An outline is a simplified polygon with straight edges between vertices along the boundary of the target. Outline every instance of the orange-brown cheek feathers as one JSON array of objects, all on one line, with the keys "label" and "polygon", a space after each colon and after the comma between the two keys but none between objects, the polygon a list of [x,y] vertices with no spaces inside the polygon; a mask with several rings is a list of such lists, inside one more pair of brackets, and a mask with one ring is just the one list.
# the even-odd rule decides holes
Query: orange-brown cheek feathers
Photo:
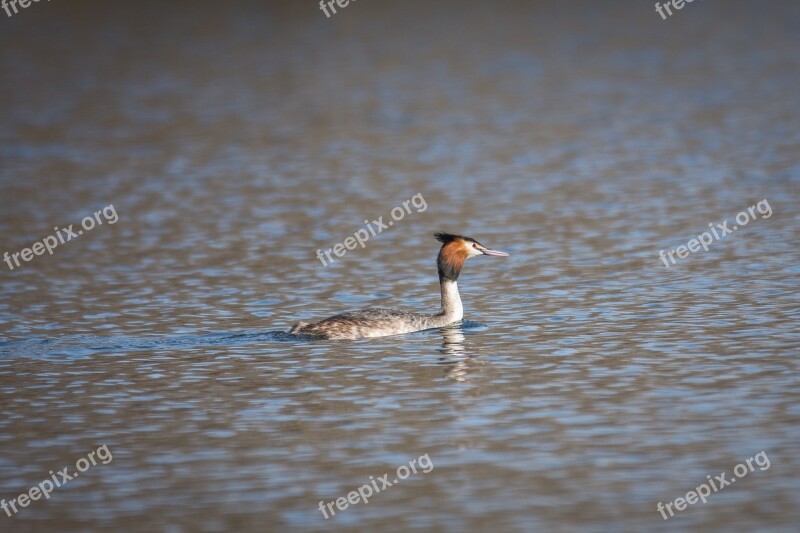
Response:
[{"label": "orange-brown cheek feathers", "polygon": [[464,241],[462,240],[456,240],[444,245],[440,251],[437,260],[437,264],[440,281],[443,279],[448,279],[456,282],[464,263],[468,256]]},{"label": "orange-brown cheek feathers", "polygon": [[464,263],[469,256],[468,247],[468,241],[476,242],[473,239],[457,235],[442,232],[438,232],[433,235],[439,242],[443,243],[437,259],[437,264],[440,281],[443,279],[448,279],[453,281],[457,280]]}]

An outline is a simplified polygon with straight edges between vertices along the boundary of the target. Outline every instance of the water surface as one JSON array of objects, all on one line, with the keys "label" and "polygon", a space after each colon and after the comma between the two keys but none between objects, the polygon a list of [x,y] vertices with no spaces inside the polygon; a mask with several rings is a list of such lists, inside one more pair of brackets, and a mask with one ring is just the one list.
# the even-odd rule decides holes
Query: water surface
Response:
[{"label": "water surface", "polygon": [[[110,204],[120,216],[11,271],[0,262],[0,497],[9,500],[105,444],[114,456],[10,518],[0,511],[0,531],[274,531],[363,530],[506,531],[796,531],[800,432],[798,381],[800,138],[800,12],[794,3],[692,3],[665,22],[647,5],[630,2],[549,6],[524,3],[386,2],[363,0],[326,19],[313,2],[204,4],[40,3],[0,23],[0,161],[0,251],[14,253]],[[449,328],[373,340],[313,342],[284,334],[292,324],[374,304],[434,312],[439,306],[433,231],[462,232],[512,256],[472,258],[459,279],[467,321]],[[763,451],[771,463],[665,521],[655,508]],[[434,466],[326,520],[318,508],[426,453]],[[667,268],[659,257],[765,198],[772,211]],[[315,257],[419,193],[426,203],[326,267]]]}]

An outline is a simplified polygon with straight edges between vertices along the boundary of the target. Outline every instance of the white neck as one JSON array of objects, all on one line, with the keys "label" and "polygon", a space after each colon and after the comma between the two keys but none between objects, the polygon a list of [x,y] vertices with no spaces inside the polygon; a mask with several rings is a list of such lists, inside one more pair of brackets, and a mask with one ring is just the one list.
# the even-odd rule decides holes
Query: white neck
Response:
[{"label": "white neck", "polygon": [[440,283],[441,287],[441,293],[442,309],[441,313],[447,319],[447,323],[458,321],[463,318],[463,308],[456,281],[446,279],[442,279]]}]

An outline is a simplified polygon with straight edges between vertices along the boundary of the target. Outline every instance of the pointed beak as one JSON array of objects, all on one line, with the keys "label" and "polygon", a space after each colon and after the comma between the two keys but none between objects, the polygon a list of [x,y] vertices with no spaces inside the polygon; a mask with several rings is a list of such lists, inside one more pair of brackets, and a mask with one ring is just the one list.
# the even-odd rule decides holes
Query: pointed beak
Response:
[{"label": "pointed beak", "polygon": [[492,250],[484,248],[480,251],[484,254],[482,255],[495,256],[505,257],[509,256],[509,254],[501,251]]}]

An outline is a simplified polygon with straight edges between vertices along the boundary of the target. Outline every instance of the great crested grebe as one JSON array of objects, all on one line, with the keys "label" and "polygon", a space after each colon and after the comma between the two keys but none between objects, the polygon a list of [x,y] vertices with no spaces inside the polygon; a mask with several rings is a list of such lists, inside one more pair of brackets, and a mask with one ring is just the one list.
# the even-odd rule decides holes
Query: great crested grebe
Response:
[{"label": "great crested grebe", "polygon": [[300,322],[291,329],[289,333],[306,335],[324,339],[353,339],[401,334],[445,326],[463,319],[463,308],[457,285],[457,280],[464,263],[469,258],[481,255],[496,256],[508,256],[507,253],[488,249],[472,238],[440,232],[434,234],[435,238],[443,244],[437,258],[437,262],[441,293],[441,310],[435,314],[411,313],[391,308],[370,308],[358,311],[339,314],[312,324]]}]

